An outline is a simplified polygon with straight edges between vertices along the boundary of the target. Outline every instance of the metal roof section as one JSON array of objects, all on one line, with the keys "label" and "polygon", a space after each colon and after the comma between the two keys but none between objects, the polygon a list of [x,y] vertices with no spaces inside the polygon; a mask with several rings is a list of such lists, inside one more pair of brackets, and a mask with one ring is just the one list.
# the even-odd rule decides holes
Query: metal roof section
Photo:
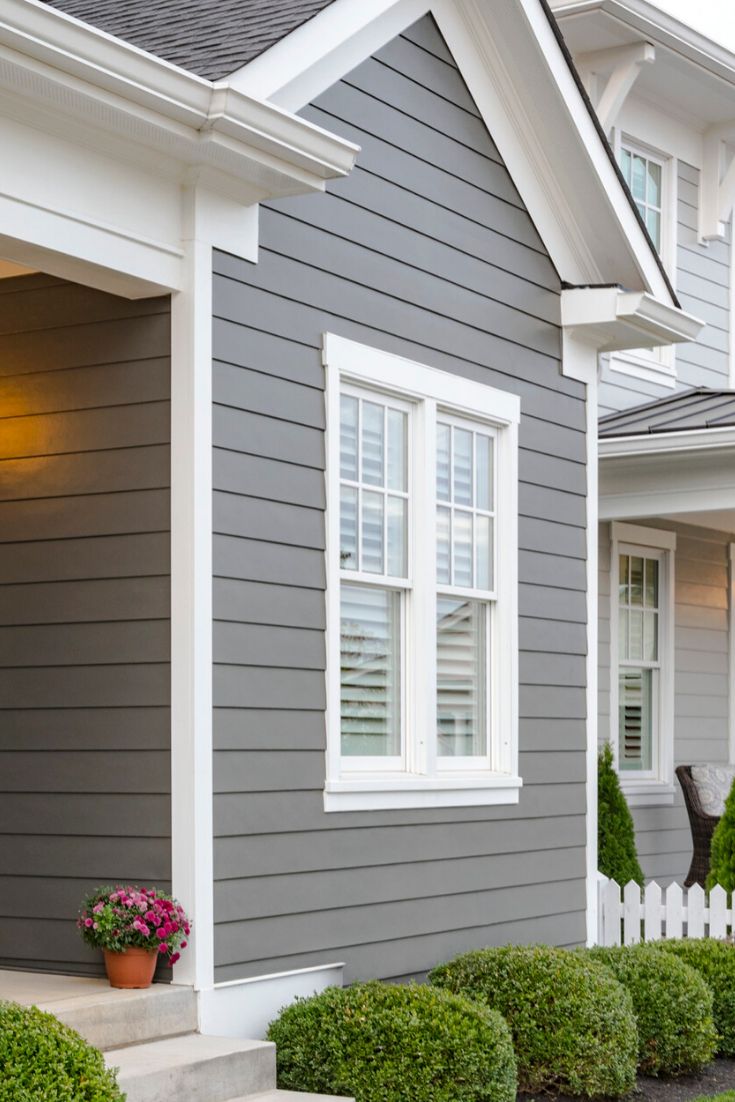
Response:
[{"label": "metal roof section", "polygon": [[707,388],[695,388],[675,395],[603,417],[599,424],[599,435],[601,440],[608,440],[620,437],[643,437],[662,434],[694,432],[723,429],[735,426],[735,390],[714,390]]},{"label": "metal roof section", "polygon": [[154,0],[45,0],[46,4],[191,72],[212,81],[224,78],[253,59],[331,4],[334,0]]}]

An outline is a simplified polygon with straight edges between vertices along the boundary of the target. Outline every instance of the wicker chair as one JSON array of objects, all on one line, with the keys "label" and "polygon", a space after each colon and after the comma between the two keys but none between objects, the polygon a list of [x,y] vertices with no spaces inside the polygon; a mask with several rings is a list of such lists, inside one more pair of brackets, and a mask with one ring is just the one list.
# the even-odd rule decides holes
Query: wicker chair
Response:
[{"label": "wicker chair", "polygon": [[706,814],[702,809],[696,785],[691,776],[691,765],[680,765],[675,770],[682,789],[689,818],[693,845],[693,855],[689,871],[684,884],[687,888],[697,882],[704,888],[710,865],[710,848],[713,833],[719,821],[719,817]]}]

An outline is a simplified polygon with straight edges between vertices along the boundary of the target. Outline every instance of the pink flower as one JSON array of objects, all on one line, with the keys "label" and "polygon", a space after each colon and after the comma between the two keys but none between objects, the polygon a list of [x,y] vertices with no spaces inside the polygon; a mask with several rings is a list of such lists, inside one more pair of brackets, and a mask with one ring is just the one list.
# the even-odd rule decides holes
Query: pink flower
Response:
[{"label": "pink flower", "polygon": [[160,940],[164,940],[167,936],[165,929],[165,927],[161,927],[159,926],[156,930],[156,935]]},{"label": "pink flower", "polygon": [[187,947],[187,942],[186,940],[182,940],[181,944],[181,948],[183,949]]},{"label": "pink flower", "polygon": [[93,913],[98,914],[104,910],[105,905],[103,901],[99,901],[93,908]]},{"label": "pink flower", "polygon": [[84,923],[85,927],[90,928],[94,925],[93,920],[89,917],[87,917],[84,921]]},{"label": "pink flower", "polygon": [[163,954],[167,952],[167,946],[162,942],[158,945],[158,950],[159,954]]},{"label": "pink flower", "polygon": [[174,965],[180,958],[180,953],[176,952],[170,957],[169,962],[170,965]]}]

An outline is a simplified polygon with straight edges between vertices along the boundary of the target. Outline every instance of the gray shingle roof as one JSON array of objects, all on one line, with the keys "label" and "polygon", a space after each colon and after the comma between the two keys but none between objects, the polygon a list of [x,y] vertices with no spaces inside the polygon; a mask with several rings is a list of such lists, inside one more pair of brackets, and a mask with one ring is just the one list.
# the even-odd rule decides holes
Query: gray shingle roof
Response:
[{"label": "gray shingle roof", "polygon": [[49,5],[209,80],[217,80],[229,75],[264,51],[329,5],[333,0],[43,0]]},{"label": "gray shingle roof", "polygon": [[599,424],[599,439],[608,439],[622,436],[645,435],[690,431],[735,426],[735,390],[715,390],[707,388],[695,388],[675,395],[603,417]]}]

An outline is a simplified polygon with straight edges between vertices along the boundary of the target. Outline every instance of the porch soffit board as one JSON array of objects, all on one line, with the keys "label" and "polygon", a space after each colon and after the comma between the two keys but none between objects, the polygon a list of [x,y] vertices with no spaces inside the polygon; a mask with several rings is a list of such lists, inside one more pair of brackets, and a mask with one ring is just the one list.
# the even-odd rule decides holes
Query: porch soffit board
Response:
[{"label": "porch soffit board", "polygon": [[562,325],[572,333],[591,344],[601,353],[638,348],[649,348],[695,340],[705,324],[689,313],[642,292],[630,292],[618,287],[593,287],[589,288],[567,288],[562,293]]},{"label": "porch soffit board", "polygon": [[[212,221],[224,243],[248,239],[242,254],[254,259],[252,241],[257,246],[257,219],[252,219],[253,205],[266,198],[323,190],[328,179],[348,174],[355,162],[359,147],[274,105],[258,101],[222,82],[214,84],[34,0],[4,0],[0,14],[0,116],[5,170],[0,188],[0,256],[33,268],[48,259],[47,270],[132,297],[181,287],[182,243],[190,234],[180,188],[196,186],[216,196],[220,208]],[[103,217],[93,191],[101,189],[104,166],[120,165],[119,201],[107,204],[108,218]],[[65,264],[54,270],[54,251],[79,267],[75,276]],[[47,148],[43,172],[38,171],[38,157],[45,141]],[[59,172],[66,180],[67,205],[60,196]],[[68,185],[75,170],[79,187]],[[160,210],[159,222],[150,216],[153,209]]]},{"label": "porch soffit board", "polygon": [[230,77],[233,87],[297,112],[423,15],[432,14],[551,256],[563,280],[571,284],[621,284],[634,291],[643,291],[669,306],[677,303],[651,244],[636,215],[609,152],[572,71],[543,0],[376,0],[368,6],[361,0],[337,0]]}]

